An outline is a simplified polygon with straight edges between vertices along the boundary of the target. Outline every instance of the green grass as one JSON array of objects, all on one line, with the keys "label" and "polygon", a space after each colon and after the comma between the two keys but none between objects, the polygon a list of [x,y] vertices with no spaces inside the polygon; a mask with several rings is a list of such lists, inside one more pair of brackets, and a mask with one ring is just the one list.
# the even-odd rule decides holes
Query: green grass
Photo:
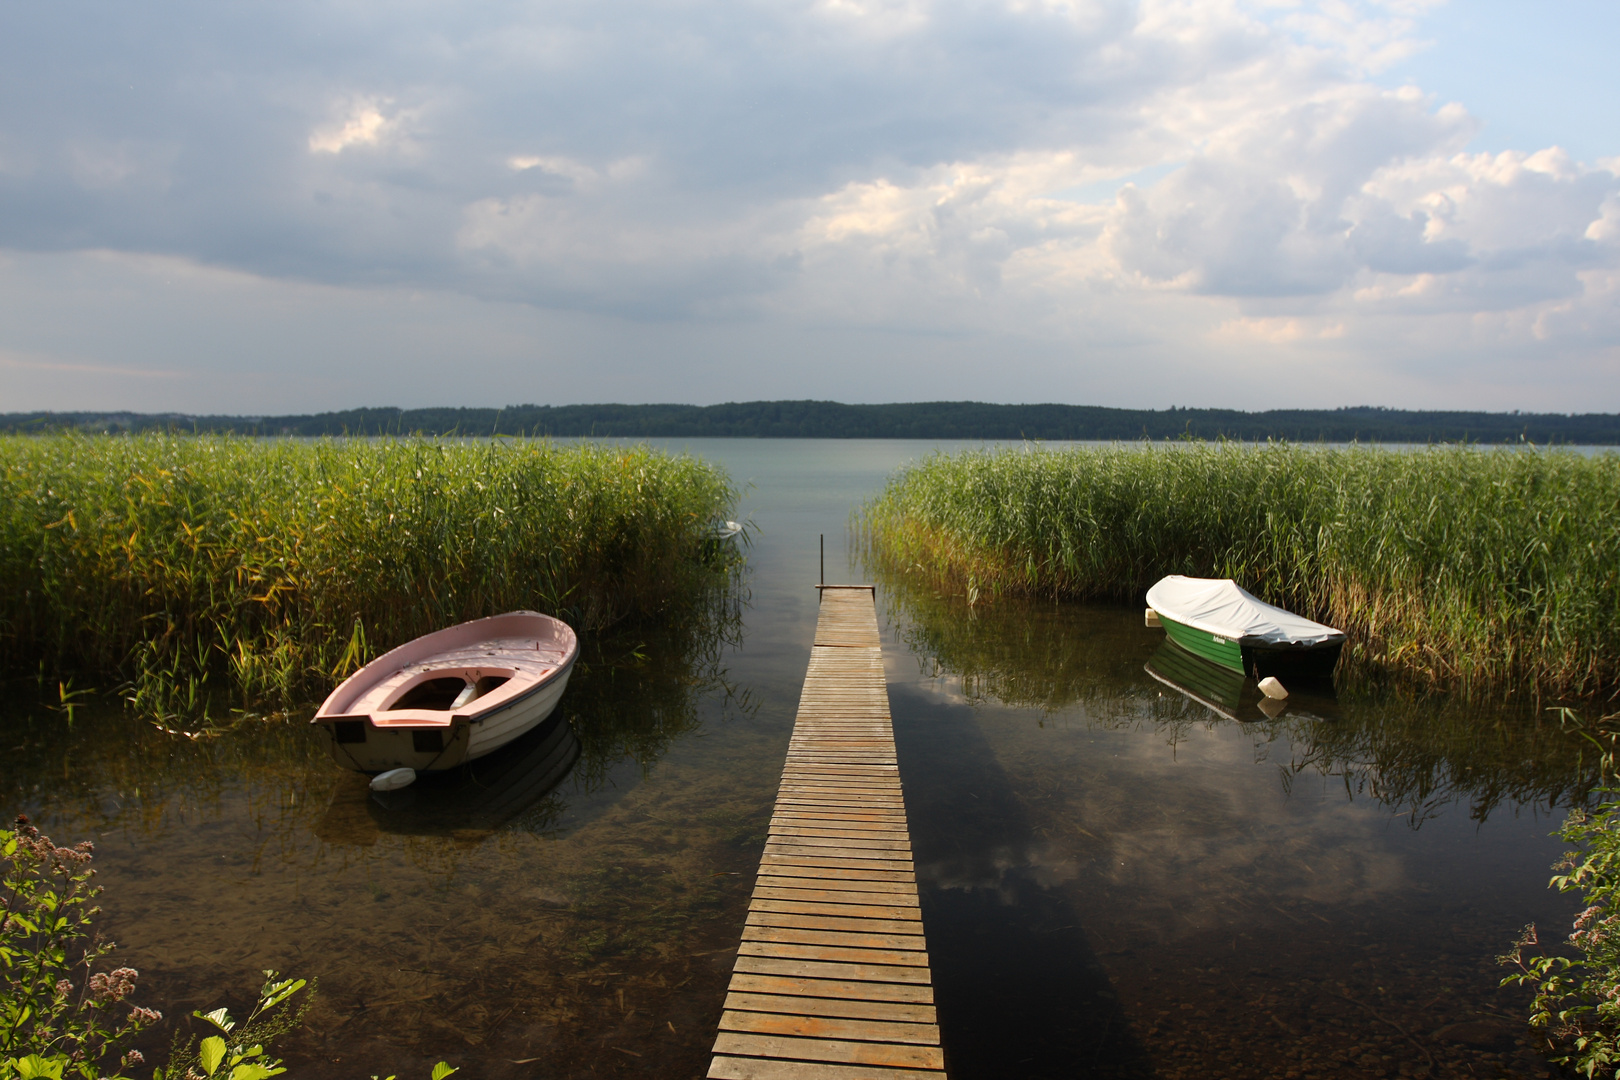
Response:
[{"label": "green grass", "polygon": [[1001,594],[1140,600],[1148,586],[1167,573],[1232,578],[1264,599],[1344,629],[1355,663],[1416,678],[1427,684],[1481,689],[1526,686],[1551,694],[1615,693],[1620,676],[1620,454],[1451,447],[1400,451],[1193,443],[1060,450],[993,450],[934,456],[897,474],[860,516],[863,544],[876,565],[984,601]]},{"label": "green grass", "polygon": [[13,670],[79,674],[82,681],[124,680],[138,709],[159,715],[194,715],[226,690],[243,708],[288,707],[317,697],[369,658],[412,637],[463,620],[524,607],[558,615],[585,632],[629,619],[663,617],[706,603],[727,575],[704,541],[712,521],[729,513],[736,496],[720,469],[695,459],[633,448],[526,441],[341,440],[265,441],[234,437],[90,436],[0,437],[0,663]]}]

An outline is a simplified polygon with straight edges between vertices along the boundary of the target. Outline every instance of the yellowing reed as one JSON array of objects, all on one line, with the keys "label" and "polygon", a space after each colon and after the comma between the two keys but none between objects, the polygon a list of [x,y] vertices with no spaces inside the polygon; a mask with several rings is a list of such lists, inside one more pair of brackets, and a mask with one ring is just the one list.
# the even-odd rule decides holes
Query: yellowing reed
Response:
[{"label": "yellowing reed", "polygon": [[986,599],[1001,593],[1136,600],[1165,573],[1230,577],[1265,599],[1345,629],[1359,660],[1444,685],[1495,686],[1526,684],[1550,693],[1613,693],[1620,684],[1620,455],[1555,450],[1446,447],[1409,450],[1192,443],[1053,450],[1008,449],[935,456],[897,474],[860,516],[864,542],[879,565]]},{"label": "yellowing reed", "polygon": [[705,462],[639,447],[566,446],[537,441],[328,440],[315,442],[181,436],[110,437],[0,437],[0,658],[11,670],[80,671],[93,683],[112,676],[127,680],[137,705],[154,713],[195,711],[211,693],[228,687],[242,703],[282,706],[307,699],[382,650],[437,627],[506,610],[529,608],[556,614],[588,632],[629,616],[653,616],[686,603],[722,574],[706,556],[705,535],[736,500],[725,474]]}]

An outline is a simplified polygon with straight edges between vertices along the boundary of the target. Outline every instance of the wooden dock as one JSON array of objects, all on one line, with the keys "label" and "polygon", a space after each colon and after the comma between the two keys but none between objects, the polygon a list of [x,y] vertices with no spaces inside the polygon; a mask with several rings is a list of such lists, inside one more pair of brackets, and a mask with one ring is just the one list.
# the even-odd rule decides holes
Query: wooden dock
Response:
[{"label": "wooden dock", "polygon": [[889,707],[873,593],[869,587],[824,587],[814,644],[767,842],[707,1076],[724,1080],[920,1080],[945,1077]]}]

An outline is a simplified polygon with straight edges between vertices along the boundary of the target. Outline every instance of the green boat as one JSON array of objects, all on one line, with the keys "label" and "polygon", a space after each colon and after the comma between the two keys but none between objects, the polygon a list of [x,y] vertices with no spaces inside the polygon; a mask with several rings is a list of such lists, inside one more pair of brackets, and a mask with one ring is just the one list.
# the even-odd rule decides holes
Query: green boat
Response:
[{"label": "green boat", "polygon": [[1159,580],[1147,593],[1147,602],[1171,641],[1189,652],[1235,672],[1259,679],[1271,676],[1283,681],[1329,681],[1346,638],[1342,632],[1261,601],[1229,579],[1206,579],[1172,575]]}]

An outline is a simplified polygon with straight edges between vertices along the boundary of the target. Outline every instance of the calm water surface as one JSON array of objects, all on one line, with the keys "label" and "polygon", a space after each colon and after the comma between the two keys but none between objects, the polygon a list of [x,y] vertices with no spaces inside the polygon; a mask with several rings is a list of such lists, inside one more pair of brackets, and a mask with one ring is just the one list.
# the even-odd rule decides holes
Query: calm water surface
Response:
[{"label": "calm water surface", "polygon": [[[953,1076],[1543,1076],[1541,1064],[1516,1042],[1520,997],[1498,989],[1494,958],[1526,922],[1565,927],[1574,905],[1545,889],[1561,810],[1590,787],[1576,744],[1527,704],[1485,707],[1342,688],[1337,700],[1302,696],[1274,719],[1261,713],[1254,692],[1179,666],[1135,608],[1026,604],[970,609],[960,599],[885,581],[879,593],[895,721],[948,1059]],[[321,980],[308,1028],[284,1044],[294,1076],[417,1078],[442,1057],[474,1077],[703,1076],[813,636],[819,535],[826,534],[828,580],[867,580],[846,538],[849,515],[900,464],[946,444],[875,441],[664,440],[720,461],[747,490],[743,512],[755,523],[745,604],[674,632],[592,642],[562,706],[581,744],[573,770],[549,793],[534,787],[527,744],[383,807],[296,725],[250,725],[212,742],[177,739],[114,713],[15,708],[2,718],[5,812],[27,811],[59,841],[95,839],[109,933],[143,976],[139,999],[175,1017],[224,1002],[240,1008],[264,967]]]}]

